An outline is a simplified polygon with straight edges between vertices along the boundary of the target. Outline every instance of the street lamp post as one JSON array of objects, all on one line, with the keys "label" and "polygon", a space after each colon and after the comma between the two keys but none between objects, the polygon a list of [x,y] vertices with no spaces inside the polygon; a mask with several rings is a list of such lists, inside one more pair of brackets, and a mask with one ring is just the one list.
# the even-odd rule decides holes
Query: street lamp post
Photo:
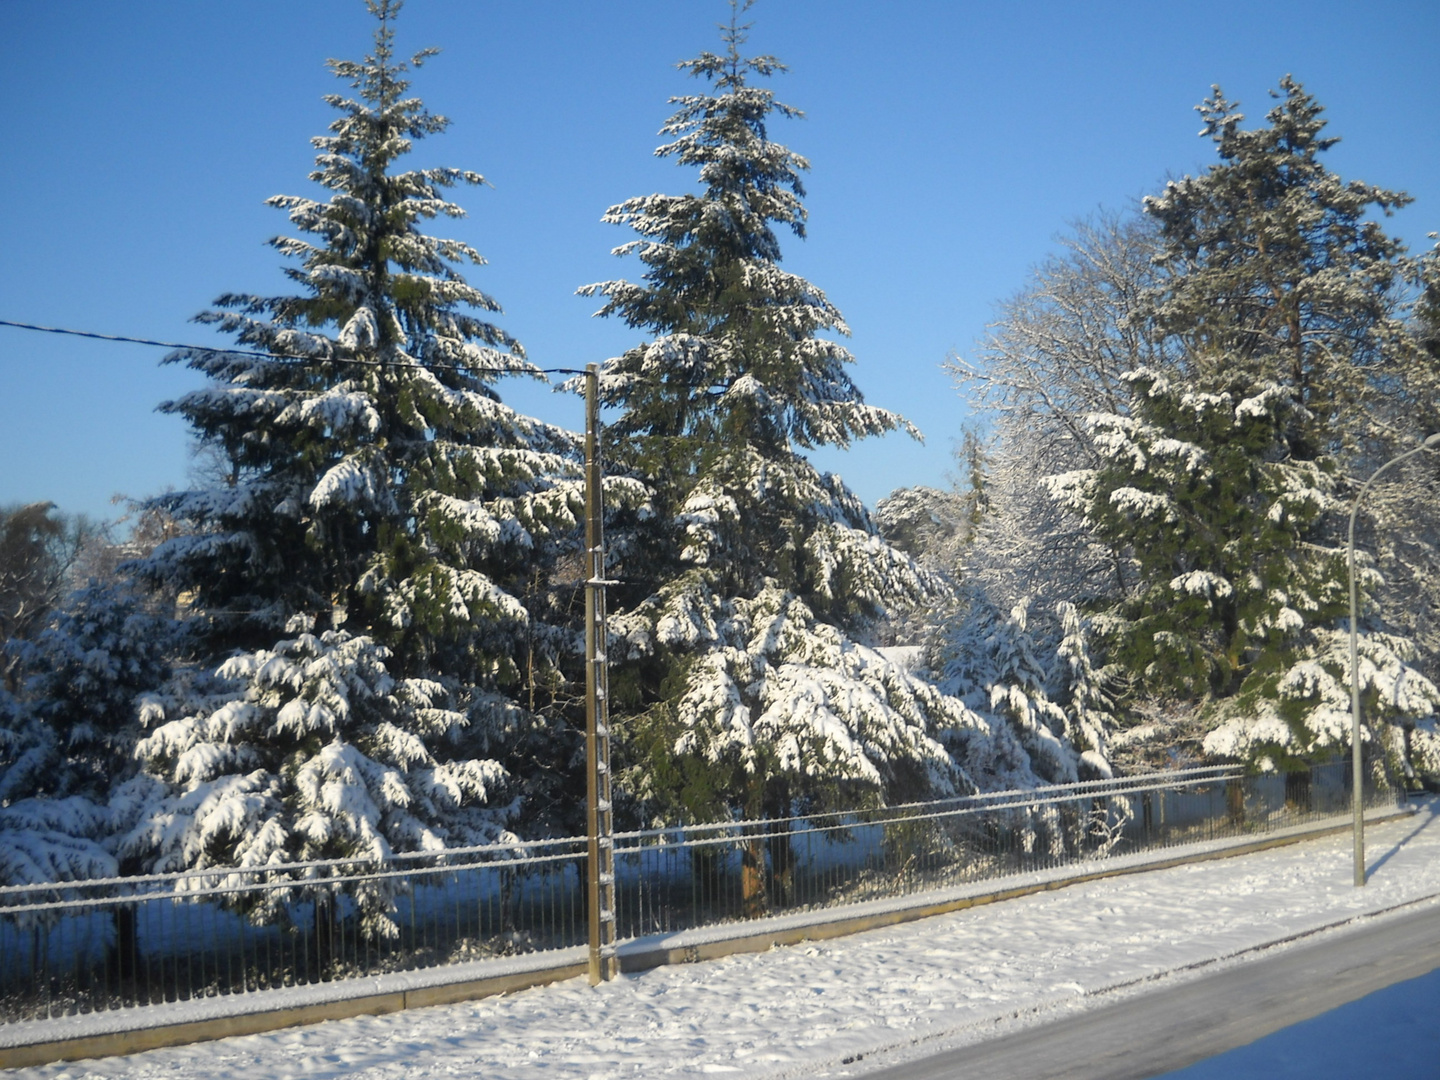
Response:
[{"label": "street lamp post", "polygon": [[1355,496],[1349,520],[1347,548],[1349,585],[1349,632],[1352,721],[1352,797],[1354,864],[1354,883],[1356,887],[1366,885],[1362,791],[1363,775],[1361,752],[1361,711],[1358,666],[1358,594],[1356,577],[1354,536],[1357,517],[1363,497],[1378,478],[1390,467],[1428,450],[1440,449],[1440,432],[1429,436],[1418,446],[1387,461],[1374,472]]}]

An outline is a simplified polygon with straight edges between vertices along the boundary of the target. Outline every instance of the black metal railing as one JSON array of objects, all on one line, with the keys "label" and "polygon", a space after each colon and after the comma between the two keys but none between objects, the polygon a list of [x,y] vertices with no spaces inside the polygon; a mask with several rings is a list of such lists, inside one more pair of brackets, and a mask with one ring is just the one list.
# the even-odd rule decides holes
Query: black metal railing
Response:
[{"label": "black metal railing", "polygon": [[[248,993],[562,949],[586,944],[584,837],[396,856],[385,863],[336,861],[0,888],[0,1023]],[[1230,767],[1195,769],[874,809],[623,833],[614,837],[618,934],[622,940],[759,917],[909,896],[1074,864],[1228,837],[1269,832],[1349,813],[1348,765],[1339,762],[1299,774],[1249,777]],[[1394,805],[1404,794],[1382,784],[1364,794],[1368,806]]]}]

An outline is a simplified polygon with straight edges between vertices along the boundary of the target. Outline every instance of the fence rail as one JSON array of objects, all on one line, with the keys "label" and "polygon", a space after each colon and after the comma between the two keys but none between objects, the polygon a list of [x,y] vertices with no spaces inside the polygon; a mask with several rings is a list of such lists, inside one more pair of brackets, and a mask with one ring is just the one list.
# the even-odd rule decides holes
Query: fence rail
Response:
[{"label": "fence rail", "polygon": [[[585,837],[396,856],[384,863],[342,860],[0,888],[0,1024],[346,979],[582,945],[587,941]],[[1229,768],[1195,769],[856,811],[621,833],[614,836],[615,915],[619,940],[765,916],[914,894],[1077,862],[1225,837],[1266,832],[1348,812],[1350,775],[1342,762],[1287,776],[1253,777]],[[1404,794],[1382,784],[1364,794],[1368,806],[1394,805]]]}]

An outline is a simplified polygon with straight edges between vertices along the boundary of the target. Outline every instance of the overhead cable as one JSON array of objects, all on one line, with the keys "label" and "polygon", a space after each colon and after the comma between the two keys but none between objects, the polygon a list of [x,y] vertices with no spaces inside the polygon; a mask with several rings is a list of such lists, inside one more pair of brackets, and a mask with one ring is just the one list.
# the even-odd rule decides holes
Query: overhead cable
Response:
[{"label": "overhead cable", "polygon": [[320,362],[360,366],[404,368],[423,367],[429,370],[448,370],[471,374],[523,375],[531,374],[552,374],[585,375],[584,369],[558,368],[535,368],[525,369],[430,363],[375,360],[334,356],[320,357],[179,343],[32,324],[0,318],[0,325],[41,332],[115,342],[127,343],[221,355],[285,361]]}]

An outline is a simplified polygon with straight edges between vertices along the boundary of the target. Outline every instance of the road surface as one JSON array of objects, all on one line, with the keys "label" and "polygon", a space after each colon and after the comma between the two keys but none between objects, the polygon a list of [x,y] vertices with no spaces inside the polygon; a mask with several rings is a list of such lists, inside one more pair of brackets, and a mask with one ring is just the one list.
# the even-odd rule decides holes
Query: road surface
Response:
[{"label": "road surface", "polygon": [[[881,1068],[859,1074],[867,1080],[1146,1080],[1241,1046],[1401,981],[1422,976],[1440,967],[1440,906],[1429,905],[1412,913],[1381,918],[1352,930],[1322,935],[1314,944],[1295,944],[1263,958],[1230,966],[1204,977],[1128,997],[1122,1001],[976,1044],[889,1066],[879,1054],[873,1063]],[[843,1071],[856,1077],[858,1063]]]}]

